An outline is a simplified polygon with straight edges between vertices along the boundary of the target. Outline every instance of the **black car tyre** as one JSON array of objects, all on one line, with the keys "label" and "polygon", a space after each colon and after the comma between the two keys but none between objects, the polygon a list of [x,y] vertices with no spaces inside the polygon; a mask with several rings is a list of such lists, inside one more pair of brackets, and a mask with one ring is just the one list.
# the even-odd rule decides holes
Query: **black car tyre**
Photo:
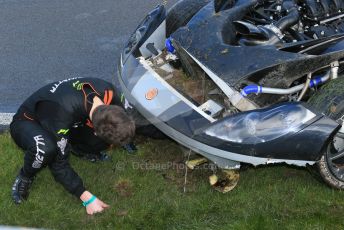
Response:
[{"label": "black car tyre", "polygon": [[338,154],[336,151],[332,152],[333,148],[331,142],[326,149],[324,154],[318,162],[317,165],[320,174],[324,181],[330,186],[334,188],[343,190],[344,188],[344,165],[342,164],[335,164],[332,159],[336,154]]},{"label": "black car tyre", "polygon": [[167,15],[166,20],[166,36],[168,37],[179,28],[185,26],[196,13],[203,7],[211,1],[209,0],[181,0],[176,3],[176,4],[172,6]]},{"label": "black car tyre", "polygon": [[[325,182],[330,186],[337,189],[344,189],[344,134],[337,132],[334,136],[329,139],[329,143],[324,147],[323,154],[320,159],[316,164],[318,171]],[[332,119],[337,121],[342,124],[344,116],[344,94],[343,90],[344,84],[344,76],[341,76],[337,79],[333,80],[326,85],[313,96],[310,99],[308,103],[316,110],[324,114]]]},{"label": "black car tyre", "polygon": [[[172,6],[167,15],[166,20],[166,37],[170,37],[171,34],[175,32],[179,28],[185,26],[198,11],[203,7],[211,1],[209,0],[179,0],[176,4]],[[190,76],[195,77],[203,75],[203,71],[189,56],[185,51],[176,47],[176,51],[177,55],[181,61],[183,70]]]}]

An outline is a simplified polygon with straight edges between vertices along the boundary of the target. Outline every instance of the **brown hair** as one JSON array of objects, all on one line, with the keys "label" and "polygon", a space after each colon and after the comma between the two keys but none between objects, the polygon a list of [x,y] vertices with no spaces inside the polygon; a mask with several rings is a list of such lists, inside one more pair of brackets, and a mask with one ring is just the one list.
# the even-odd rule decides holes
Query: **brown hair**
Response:
[{"label": "brown hair", "polygon": [[105,141],[110,144],[118,145],[122,145],[126,144],[130,142],[135,133],[135,124],[132,118],[125,113],[124,109],[118,106],[114,105],[99,105],[95,110],[92,115],[92,120],[96,135],[103,139]]}]

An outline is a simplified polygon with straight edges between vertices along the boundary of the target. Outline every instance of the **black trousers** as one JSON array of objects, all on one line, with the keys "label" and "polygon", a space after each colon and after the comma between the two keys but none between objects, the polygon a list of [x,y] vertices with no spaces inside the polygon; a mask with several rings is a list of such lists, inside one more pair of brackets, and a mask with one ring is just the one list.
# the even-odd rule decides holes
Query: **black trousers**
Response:
[{"label": "black trousers", "polygon": [[[50,166],[55,160],[58,153],[57,144],[54,136],[50,133],[42,128],[38,122],[24,119],[22,120],[15,120],[11,123],[10,130],[12,138],[19,147],[24,150],[24,165],[22,170],[23,176],[32,177],[39,171],[46,166]],[[74,150],[80,155],[80,153],[88,154],[93,153],[98,153],[108,148],[109,145],[93,134],[93,129],[87,126],[82,127],[74,128],[70,129],[70,135],[69,142]]]}]

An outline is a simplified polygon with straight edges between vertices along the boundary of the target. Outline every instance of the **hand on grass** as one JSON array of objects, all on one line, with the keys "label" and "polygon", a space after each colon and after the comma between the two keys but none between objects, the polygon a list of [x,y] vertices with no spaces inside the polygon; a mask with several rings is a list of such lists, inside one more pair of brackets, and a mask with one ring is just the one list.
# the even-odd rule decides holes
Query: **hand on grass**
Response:
[{"label": "hand on grass", "polygon": [[[104,203],[104,202],[97,198],[93,201],[93,202],[87,205],[86,210],[87,214],[92,215],[98,213],[100,213],[104,211],[104,209],[109,207],[110,206]],[[88,201],[92,196],[92,194],[90,192],[86,191],[81,195],[80,199],[85,202],[86,201]]]},{"label": "hand on grass", "polygon": [[106,204],[102,201],[97,198],[97,199],[86,207],[86,210],[87,214],[92,215],[98,213],[100,213],[104,211],[104,209],[109,207],[110,206]]}]

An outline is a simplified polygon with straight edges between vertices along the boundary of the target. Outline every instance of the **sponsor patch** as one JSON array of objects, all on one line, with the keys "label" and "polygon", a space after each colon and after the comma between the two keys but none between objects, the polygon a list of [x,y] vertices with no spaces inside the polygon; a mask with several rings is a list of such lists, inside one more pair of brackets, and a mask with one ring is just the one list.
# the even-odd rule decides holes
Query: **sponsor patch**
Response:
[{"label": "sponsor patch", "polygon": [[69,129],[60,129],[57,134],[62,134],[66,135],[69,131]]},{"label": "sponsor patch", "polygon": [[59,147],[62,154],[63,155],[65,155],[65,149],[67,145],[67,139],[63,138],[61,138],[61,140],[57,142],[57,146]]},{"label": "sponsor patch", "polygon": [[63,80],[60,81],[54,84],[50,90],[51,93],[55,93],[59,86],[64,83],[67,82],[77,79],[79,79],[79,77],[74,77],[76,78],[71,78]]},{"label": "sponsor patch", "polygon": [[35,159],[32,165],[33,168],[41,168],[44,158],[45,151],[44,151],[39,147],[45,145],[44,141],[44,137],[43,139],[42,135],[37,135],[39,136],[35,136],[34,139],[36,143],[36,150]]}]

